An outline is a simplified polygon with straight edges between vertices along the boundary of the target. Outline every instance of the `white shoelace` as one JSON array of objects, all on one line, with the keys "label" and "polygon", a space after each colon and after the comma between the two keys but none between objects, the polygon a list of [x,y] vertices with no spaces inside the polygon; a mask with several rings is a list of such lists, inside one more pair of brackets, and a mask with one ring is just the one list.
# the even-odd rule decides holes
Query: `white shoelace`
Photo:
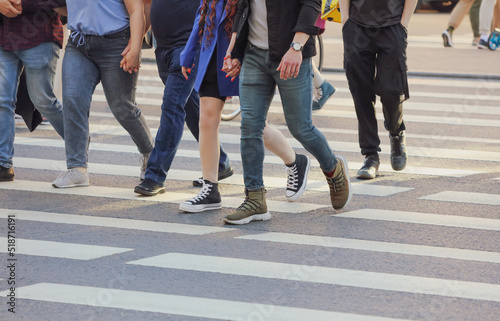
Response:
[{"label": "white shoelace", "polygon": [[297,166],[295,163],[294,166],[290,167],[286,166],[287,167],[283,168],[283,171],[287,172],[288,176],[287,185],[287,189],[296,190],[297,190],[297,186],[299,182],[298,177],[298,173]]},{"label": "white shoelace", "polygon": [[203,200],[203,199],[207,198],[211,191],[212,185],[213,184],[209,184],[203,183],[202,189],[200,191],[197,196],[196,196],[189,200],[189,202],[196,203]]},{"label": "white shoelace", "polygon": [[313,86],[313,101],[315,102],[319,102],[323,95],[322,89],[319,87],[317,88]]}]

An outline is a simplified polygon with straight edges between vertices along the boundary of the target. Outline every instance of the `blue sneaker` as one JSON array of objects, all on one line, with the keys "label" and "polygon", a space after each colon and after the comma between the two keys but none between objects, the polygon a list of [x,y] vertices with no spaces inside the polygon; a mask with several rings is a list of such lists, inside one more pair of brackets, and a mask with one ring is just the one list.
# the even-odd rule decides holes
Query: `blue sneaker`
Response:
[{"label": "blue sneaker", "polygon": [[318,110],[322,108],[328,99],[332,96],[335,91],[335,89],[329,82],[325,80],[321,86],[319,88],[315,89],[315,96],[313,99],[312,110]]}]

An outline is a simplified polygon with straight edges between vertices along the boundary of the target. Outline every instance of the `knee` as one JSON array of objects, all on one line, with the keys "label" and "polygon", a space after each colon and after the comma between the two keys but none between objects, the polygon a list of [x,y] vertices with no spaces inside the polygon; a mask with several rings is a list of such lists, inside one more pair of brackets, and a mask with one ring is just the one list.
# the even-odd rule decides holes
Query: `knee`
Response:
[{"label": "knee", "polygon": [[199,123],[199,127],[200,131],[205,131],[203,132],[211,131],[215,131],[218,129],[220,121],[220,116],[217,112],[209,111],[204,111],[204,112],[200,114]]},{"label": "knee", "polygon": [[241,133],[242,137],[249,138],[260,137],[263,135],[263,131],[265,126],[265,121],[260,121],[257,119],[242,118],[241,123]]}]

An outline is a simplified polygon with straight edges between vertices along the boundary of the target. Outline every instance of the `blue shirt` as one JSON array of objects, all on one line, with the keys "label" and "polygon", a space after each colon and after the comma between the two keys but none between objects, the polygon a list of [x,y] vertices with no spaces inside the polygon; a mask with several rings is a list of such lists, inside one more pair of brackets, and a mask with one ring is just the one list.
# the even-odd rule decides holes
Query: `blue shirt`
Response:
[{"label": "blue shirt", "polygon": [[77,31],[86,35],[97,35],[101,36],[123,30],[129,26],[129,15],[123,0],[67,0],[68,20],[68,30]]}]

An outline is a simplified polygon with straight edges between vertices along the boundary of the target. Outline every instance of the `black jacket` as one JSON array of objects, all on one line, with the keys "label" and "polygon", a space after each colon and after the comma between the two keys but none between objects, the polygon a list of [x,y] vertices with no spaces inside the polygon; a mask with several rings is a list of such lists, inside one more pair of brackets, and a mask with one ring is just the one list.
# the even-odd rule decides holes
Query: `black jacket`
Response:
[{"label": "black jacket", "polygon": [[[303,49],[303,57],[308,58],[312,57],[316,54],[315,41],[315,37],[319,32],[319,28],[314,25],[319,15],[321,7],[321,0],[266,0],[270,59],[273,61],[280,61],[283,56],[289,49],[296,32],[302,32],[314,36],[309,38]],[[235,46],[232,52],[232,57],[242,59],[246,48],[249,29],[248,22],[248,16],[251,14],[249,4],[249,0],[240,0],[238,9],[233,26],[233,32],[237,32],[237,36]]]}]

